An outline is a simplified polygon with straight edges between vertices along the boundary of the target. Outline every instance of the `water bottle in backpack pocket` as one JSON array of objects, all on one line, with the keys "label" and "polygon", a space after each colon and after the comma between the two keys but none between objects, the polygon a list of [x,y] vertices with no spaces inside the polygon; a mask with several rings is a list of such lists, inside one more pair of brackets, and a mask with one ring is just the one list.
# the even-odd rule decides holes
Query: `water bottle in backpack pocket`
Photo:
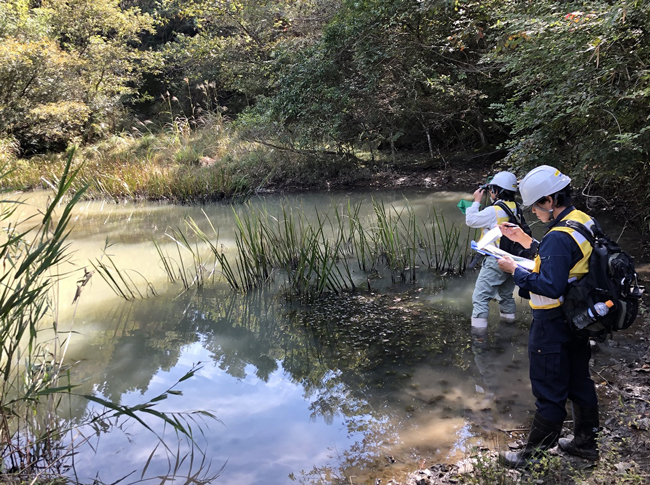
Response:
[{"label": "water bottle in backpack pocket", "polygon": [[[638,313],[639,302],[644,289],[638,283],[633,259],[605,234],[595,220],[591,231],[575,220],[559,221],[558,225],[571,227],[584,236],[590,243],[593,249],[589,261],[589,273],[579,280],[569,283],[562,307],[567,320],[576,334],[603,341],[613,332],[628,328],[635,320]],[[611,301],[612,305],[607,307],[608,311],[601,316],[594,307],[599,303]],[[589,309],[593,315],[589,317]]]},{"label": "water bottle in backpack pocket", "polygon": [[578,329],[583,329],[589,325],[597,321],[598,317],[604,317],[608,313],[610,308],[614,306],[614,303],[610,300],[603,302],[597,302],[594,306],[595,313],[589,308],[575,316],[572,320],[574,326]]}]

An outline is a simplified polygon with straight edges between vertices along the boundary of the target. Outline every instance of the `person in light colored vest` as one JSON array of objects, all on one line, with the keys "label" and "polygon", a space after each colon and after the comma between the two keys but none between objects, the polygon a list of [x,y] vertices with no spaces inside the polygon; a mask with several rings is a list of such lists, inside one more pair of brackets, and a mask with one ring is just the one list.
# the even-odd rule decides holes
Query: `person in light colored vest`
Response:
[{"label": "person in light colored vest", "polygon": [[[515,200],[515,196],[517,189],[517,180],[514,174],[504,171],[496,174],[486,188],[481,187],[473,193],[474,203],[466,209],[466,225],[473,228],[481,228],[484,234],[498,225],[508,222],[511,214],[520,220],[528,231],[528,227]],[[511,274],[503,272],[499,267],[495,258],[488,257],[483,260],[481,269],[477,278],[472,298],[473,306],[471,321],[472,331],[476,333],[487,330],[489,310],[489,302],[493,299],[497,298],[499,302],[500,316],[501,320],[514,323],[516,314],[516,303],[513,295],[515,286],[514,280]],[[489,190],[490,197],[493,204],[480,211],[480,205],[484,190]],[[499,245],[500,241],[496,241],[495,245]]]},{"label": "person in light colored vest", "polygon": [[[590,376],[589,363],[591,352],[589,338],[574,335],[562,311],[563,298],[569,282],[583,278],[589,271],[589,260],[592,250],[590,243],[577,231],[569,227],[558,226],[559,221],[575,220],[590,229],[594,223],[590,217],[573,206],[570,184],[571,179],[552,166],[543,165],[529,172],[518,186],[525,206],[529,206],[540,221],[548,224],[546,233],[539,243],[516,227],[500,226],[503,235],[536,253],[534,270],[530,271],[518,267],[512,259],[507,257],[499,260],[498,266],[505,272],[513,274],[515,283],[523,290],[529,292],[533,319],[529,334],[529,358],[531,387],[536,400],[536,411],[526,445],[522,450],[517,452],[507,451],[500,454],[500,463],[512,468],[530,465],[538,461],[542,451],[553,447],[559,441],[560,448],[569,453],[591,460],[597,460],[599,455],[596,440],[599,427],[598,402],[594,384]],[[559,438],[566,415],[566,400],[571,400],[574,425],[574,439]]]}]

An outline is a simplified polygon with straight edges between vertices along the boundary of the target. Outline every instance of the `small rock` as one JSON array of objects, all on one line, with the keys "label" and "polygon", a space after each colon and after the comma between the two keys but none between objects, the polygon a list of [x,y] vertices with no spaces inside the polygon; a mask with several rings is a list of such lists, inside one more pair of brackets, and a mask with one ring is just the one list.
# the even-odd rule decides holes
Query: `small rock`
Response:
[{"label": "small rock", "polygon": [[620,462],[615,465],[616,471],[617,469],[617,474],[622,475],[626,474],[628,471],[634,467],[633,463],[624,462]]},{"label": "small rock", "polygon": [[516,440],[518,441],[508,443],[507,446],[512,450],[518,450],[518,449],[522,448],[522,443],[520,440]]},{"label": "small rock", "polygon": [[459,464],[459,468],[458,473],[461,474],[469,474],[473,473],[474,469],[474,465],[469,461],[462,462],[464,463]]}]

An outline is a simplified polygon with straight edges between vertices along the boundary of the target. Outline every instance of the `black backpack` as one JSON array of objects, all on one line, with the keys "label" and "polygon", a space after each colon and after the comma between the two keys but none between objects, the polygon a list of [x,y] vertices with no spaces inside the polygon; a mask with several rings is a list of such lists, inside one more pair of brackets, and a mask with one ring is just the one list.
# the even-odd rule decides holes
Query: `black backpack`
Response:
[{"label": "black backpack", "polygon": [[[572,329],[577,335],[586,336],[602,342],[613,332],[628,328],[635,321],[643,289],[638,283],[633,259],[619,247],[619,245],[607,236],[595,220],[591,231],[581,223],[571,220],[558,222],[557,227],[570,227],[582,234],[594,248],[589,260],[589,273],[579,280],[569,284],[562,307],[567,321]],[[596,321],[579,330],[573,323],[573,318],[591,308],[592,314],[597,315],[594,306],[597,302],[605,302],[610,299],[614,304],[606,315],[597,317]]]},{"label": "black backpack", "polygon": [[[499,200],[494,203],[506,212],[509,217],[509,222],[519,225],[525,233],[531,237],[532,233],[524,218],[517,204],[515,214],[503,201]],[[500,240],[499,248],[515,256],[530,257],[530,250],[525,248],[520,244],[511,240],[506,237],[502,237]]]}]

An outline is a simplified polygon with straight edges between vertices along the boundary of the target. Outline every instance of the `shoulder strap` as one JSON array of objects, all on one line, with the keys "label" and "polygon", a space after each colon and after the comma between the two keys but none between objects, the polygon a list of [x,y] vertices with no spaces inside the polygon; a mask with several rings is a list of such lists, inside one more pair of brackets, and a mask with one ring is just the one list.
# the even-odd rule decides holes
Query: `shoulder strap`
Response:
[{"label": "shoulder strap", "polygon": [[508,206],[503,201],[499,200],[498,199],[495,203],[495,204],[505,211],[508,216],[519,225],[521,226],[521,222],[520,218],[516,216]]},{"label": "shoulder strap", "polygon": [[554,227],[569,227],[575,230],[581,234],[591,245],[593,248],[595,240],[594,234],[583,224],[577,221],[573,220],[562,220],[557,223]]}]

